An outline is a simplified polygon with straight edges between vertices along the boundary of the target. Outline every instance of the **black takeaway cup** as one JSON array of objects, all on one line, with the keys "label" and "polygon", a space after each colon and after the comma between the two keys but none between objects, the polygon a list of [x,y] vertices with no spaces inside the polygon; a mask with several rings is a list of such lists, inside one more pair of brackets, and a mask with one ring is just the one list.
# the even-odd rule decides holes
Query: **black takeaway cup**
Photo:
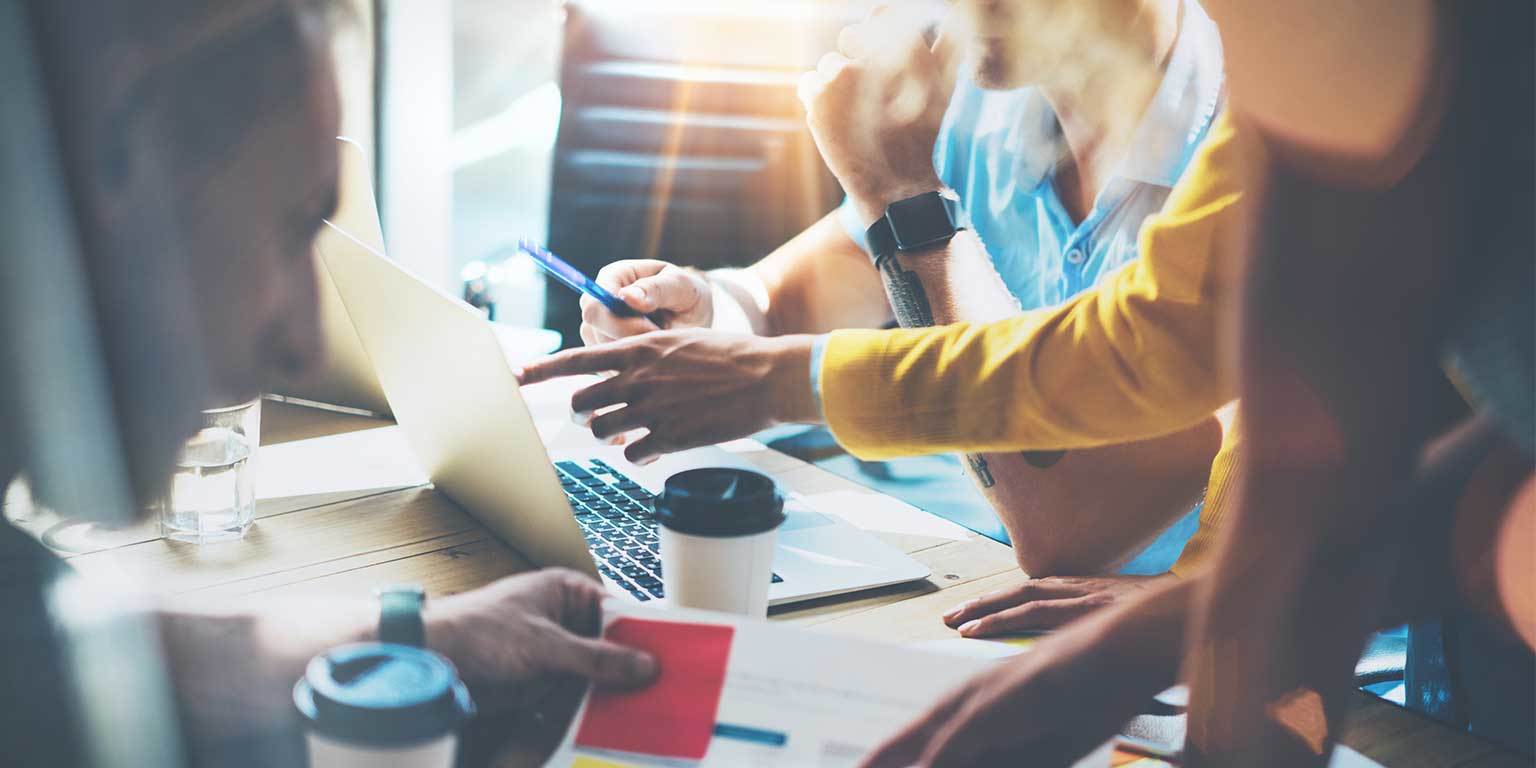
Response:
[{"label": "black takeaway cup", "polygon": [[312,659],[293,693],[295,705],[306,726],[309,761],[312,768],[449,768],[454,765],[460,727],[475,713],[474,705],[454,666],[442,655],[420,648],[390,643],[361,643],[337,647]]},{"label": "black takeaway cup", "polygon": [[704,468],[681,472],[670,477],[655,504],[655,518],[659,524],[664,592],[671,606],[735,613],[758,618],[766,616],[777,531],[785,519],[783,499],[770,477],[742,469]]}]

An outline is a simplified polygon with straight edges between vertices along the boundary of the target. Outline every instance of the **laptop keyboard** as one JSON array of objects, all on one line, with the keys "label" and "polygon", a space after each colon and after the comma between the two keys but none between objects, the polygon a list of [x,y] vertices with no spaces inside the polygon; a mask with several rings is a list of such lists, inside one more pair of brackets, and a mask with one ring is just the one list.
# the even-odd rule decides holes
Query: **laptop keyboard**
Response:
[{"label": "laptop keyboard", "polygon": [[[591,459],[582,464],[572,461],[555,462],[555,468],[577,522],[602,574],[623,588],[640,602],[664,597],[659,552],[659,533],[652,514],[654,496],[632,480],[601,460]],[[783,579],[774,573],[771,580],[777,584]]]}]

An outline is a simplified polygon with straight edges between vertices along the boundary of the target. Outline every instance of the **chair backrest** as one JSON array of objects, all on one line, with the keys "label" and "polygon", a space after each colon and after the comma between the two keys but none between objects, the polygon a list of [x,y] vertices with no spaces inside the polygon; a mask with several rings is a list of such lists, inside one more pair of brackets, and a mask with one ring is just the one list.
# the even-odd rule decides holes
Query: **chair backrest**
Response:
[{"label": "chair backrest", "polygon": [[[841,193],[816,151],[795,92],[799,76],[835,45],[836,32],[847,22],[842,3],[786,2],[634,2],[630,0],[579,0],[568,3],[560,78],[563,105],[554,159],[549,235],[551,249],[591,275],[611,261],[627,258],[657,258],[703,268],[751,263],[834,207]],[[545,322],[575,344],[579,315],[576,301],[562,287],[550,286]]]}]

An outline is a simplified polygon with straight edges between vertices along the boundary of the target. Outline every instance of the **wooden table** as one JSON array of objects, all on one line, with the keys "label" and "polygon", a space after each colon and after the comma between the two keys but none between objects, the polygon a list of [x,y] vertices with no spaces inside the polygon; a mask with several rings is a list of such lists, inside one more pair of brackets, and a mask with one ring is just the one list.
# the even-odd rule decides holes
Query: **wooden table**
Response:
[{"label": "wooden table", "polygon": [[[63,553],[80,571],[154,586],[165,593],[229,604],[279,600],[301,593],[367,595],[376,584],[415,581],[436,595],[468,590],[531,567],[525,559],[493,537],[487,529],[432,488],[412,462],[399,429],[385,422],[267,401],[264,405],[257,523],[242,541],[200,546],[166,541],[153,526],[108,533],[63,524],[44,513],[10,515]],[[951,523],[896,503],[861,512],[844,504],[844,517],[911,554],[933,570],[927,581],[802,604],[775,613],[773,619],[829,632],[899,643],[954,637],[937,616],[958,602],[1022,580],[1009,548]],[[1392,768],[1426,766],[1515,766],[1531,764],[1474,738],[1363,694],[1342,741]],[[764,447],[741,456],[775,477],[786,489],[815,499],[824,494],[868,493],[857,484]]]}]

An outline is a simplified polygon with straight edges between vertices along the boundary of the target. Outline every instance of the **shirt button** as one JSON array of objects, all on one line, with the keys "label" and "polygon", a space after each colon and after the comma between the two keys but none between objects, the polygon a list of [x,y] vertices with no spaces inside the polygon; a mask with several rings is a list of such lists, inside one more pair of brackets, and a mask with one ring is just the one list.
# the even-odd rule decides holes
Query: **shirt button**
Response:
[{"label": "shirt button", "polygon": [[1079,265],[1083,263],[1085,259],[1083,251],[1079,249],[1071,249],[1066,255],[1067,262],[1074,265]]}]

